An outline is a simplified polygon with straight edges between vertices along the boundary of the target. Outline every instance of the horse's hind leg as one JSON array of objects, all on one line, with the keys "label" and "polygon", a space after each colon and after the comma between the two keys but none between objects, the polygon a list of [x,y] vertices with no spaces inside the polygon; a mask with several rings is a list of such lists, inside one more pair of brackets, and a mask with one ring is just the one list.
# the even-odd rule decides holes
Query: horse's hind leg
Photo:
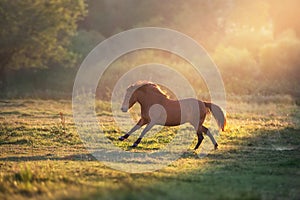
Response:
[{"label": "horse's hind leg", "polygon": [[208,129],[204,126],[202,126],[202,130],[210,139],[214,145],[214,148],[217,149],[218,147],[218,145],[213,136]]},{"label": "horse's hind leg", "polygon": [[204,139],[202,132],[203,131],[197,131],[198,142],[197,143],[194,149],[195,150],[199,148],[200,144],[201,144],[203,139]]},{"label": "horse's hind leg", "polygon": [[204,138],[202,132],[203,132],[202,128],[202,124],[201,126],[202,122],[199,126],[199,123],[194,121],[194,124],[192,121],[191,123],[194,127],[194,128],[197,132],[197,138],[198,140],[196,145],[194,149],[194,150],[198,149],[202,142]]},{"label": "horse's hind leg", "polygon": [[120,141],[124,141],[123,140],[128,138],[132,133],[139,129],[144,125],[145,125],[145,124],[143,119],[140,119],[136,125],[127,133],[124,135],[120,137],[119,138]]}]

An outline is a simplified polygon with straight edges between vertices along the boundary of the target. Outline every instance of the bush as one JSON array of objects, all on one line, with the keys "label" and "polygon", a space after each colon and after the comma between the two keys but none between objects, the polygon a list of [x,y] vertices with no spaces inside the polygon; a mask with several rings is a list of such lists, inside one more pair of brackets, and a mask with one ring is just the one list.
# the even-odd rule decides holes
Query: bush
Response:
[{"label": "bush", "polygon": [[260,56],[259,54],[261,68],[264,75],[270,79],[277,79],[289,81],[291,80],[300,80],[300,41],[295,35],[292,31],[287,31],[279,38],[273,42],[264,45],[260,50]]},{"label": "bush", "polygon": [[227,47],[220,45],[216,49],[212,56],[214,61],[220,70],[222,74],[223,79],[225,83],[226,90],[231,93],[248,93],[252,91],[254,87],[253,88],[254,80],[260,75],[260,70],[257,62],[256,61],[247,49],[238,49],[231,46]]},{"label": "bush", "polygon": [[76,35],[72,38],[71,49],[72,50],[80,55],[81,59],[84,59],[93,48],[97,46],[100,42],[104,40],[105,38],[103,35],[96,31],[90,30],[92,31],[80,30],[79,30]]},{"label": "bush", "polygon": [[238,49],[234,47],[228,46],[230,47],[219,46],[216,50],[213,55],[213,59],[222,72],[222,73],[226,74],[230,78],[234,74],[237,78],[241,78],[248,77],[250,78],[259,74],[259,69],[258,65],[256,61],[247,49]]}]

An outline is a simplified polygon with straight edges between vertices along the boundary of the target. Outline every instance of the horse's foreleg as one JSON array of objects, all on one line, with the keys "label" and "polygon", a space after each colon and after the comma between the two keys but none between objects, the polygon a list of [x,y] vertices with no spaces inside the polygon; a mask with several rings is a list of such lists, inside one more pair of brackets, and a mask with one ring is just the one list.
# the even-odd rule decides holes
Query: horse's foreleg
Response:
[{"label": "horse's foreleg", "polygon": [[213,144],[215,149],[219,148],[218,147],[218,145],[213,136],[210,132],[206,127],[202,126],[202,129],[204,133],[208,136]]},{"label": "horse's foreleg", "polygon": [[124,141],[123,140],[128,138],[132,133],[141,128],[141,126],[137,124],[129,131],[129,132],[124,135],[120,137],[119,138],[120,141]]},{"label": "horse's foreleg", "polygon": [[127,133],[124,135],[120,137],[119,138],[120,141],[124,141],[123,140],[128,138],[132,133],[139,129],[145,124],[144,121],[145,120],[140,119],[136,125]]},{"label": "horse's foreleg", "polygon": [[149,123],[142,132],[140,136],[134,143],[132,146],[133,147],[139,146],[138,145],[141,141],[144,136],[154,125],[155,124]]}]

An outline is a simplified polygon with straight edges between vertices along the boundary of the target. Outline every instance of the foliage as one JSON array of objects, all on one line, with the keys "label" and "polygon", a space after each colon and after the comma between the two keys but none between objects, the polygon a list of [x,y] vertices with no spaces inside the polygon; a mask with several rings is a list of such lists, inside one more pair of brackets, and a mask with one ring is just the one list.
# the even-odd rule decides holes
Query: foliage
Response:
[{"label": "foliage", "polygon": [[213,59],[222,71],[224,75],[224,79],[237,79],[237,77],[231,75],[238,73],[238,78],[243,77],[247,79],[248,78],[253,78],[254,76],[259,74],[259,67],[256,61],[252,56],[250,52],[246,49],[240,49],[235,47],[227,46],[229,47],[219,46],[215,51],[213,55]]},{"label": "foliage", "polygon": [[263,46],[260,51],[260,56],[261,68],[263,72],[268,78],[286,80],[300,80],[300,69],[299,65],[300,61],[300,41],[295,35],[292,31],[286,31],[283,35],[271,43],[268,43]]},{"label": "foliage", "polygon": [[[223,29],[223,25],[219,23],[219,19],[224,17],[228,11],[228,3],[220,1],[204,1],[190,0],[186,2],[178,0],[173,0],[172,3],[167,3],[162,6],[159,0],[146,1],[132,0],[121,1],[116,0],[104,1],[98,1],[88,0],[89,12],[87,16],[83,21],[79,23],[79,27],[88,31],[93,30],[98,31],[106,37],[131,28],[150,26],[170,28],[180,31],[190,36],[196,40],[201,42],[206,48],[212,48],[214,44],[218,41],[218,36],[221,36]],[[196,20],[198,24],[190,24]],[[206,11],[204,12],[199,12],[199,10]]]},{"label": "foliage", "polygon": [[81,60],[86,56],[87,56],[90,51],[99,43],[105,39],[103,35],[102,34],[98,32],[93,30],[89,31],[84,30],[80,30],[72,37],[71,44],[70,48],[79,55]]},{"label": "foliage", "polygon": [[[254,94],[258,93],[269,94],[290,94],[299,99],[299,64],[299,24],[296,19],[300,17],[297,11],[300,2],[296,0],[279,1],[261,0],[248,1],[244,0],[223,1],[197,0],[182,1],[176,0],[162,5],[160,0],[147,1],[131,0],[120,1],[116,0],[104,1],[87,0],[88,14],[84,10],[85,6],[83,0],[69,1],[47,1],[39,0],[11,1],[3,0],[1,4],[1,38],[7,38],[7,40],[1,40],[0,61],[0,67],[7,66],[5,62],[10,62],[9,66],[16,69],[21,68],[31,68],[14,71],[9,70],[0,82],[6,82],[6,90],[1,90],[1,97],[17,97],[32,96],[46,98],[65,98],[71,96],[72,88],[78,65],[93,48],[101,41],[116,33],[132,28],[148,26],[171,28],[186,34],[203,46],[209,53],[220,70],[228,93],[241,94]],[[108,99],[116,81],[128,70],[135,66],[151,62],[166,64],[178,70],[203,94],[206,88],[194,71],[190,69],[183,59],[172,59],[177,56],[173,56],[151,52],[145,49],[145,52],[130,56],[120,58],[111,65],[100,82],[104,86],[99,95],[102,99]],[[62,66],[74,66],[70,69],[60,69]],[[51,67],[41,71],[39,67]],[[79,62],[74,64],[76,54]],[[17,48],[18,52],[10,51]],[[75,30],[78,24],[79,30]],[[82,18],[85,13],[86,17]]]},{"label": "foliage", "polygon": [[2,0],[0,3],[0,36],[1,40],[0,61],[0,67],[2,74],[5,69],[10,68],[17,69],[27,67],[46,67],[50,64],[57,64],[71,66],[74,62],[76,55],[68,49],[70,35],[71,37],[76,30],[77,25],[77,21],[83,17],[85,13],[85,4],[83,0],[49,0],[26,0],[18,1]]}]

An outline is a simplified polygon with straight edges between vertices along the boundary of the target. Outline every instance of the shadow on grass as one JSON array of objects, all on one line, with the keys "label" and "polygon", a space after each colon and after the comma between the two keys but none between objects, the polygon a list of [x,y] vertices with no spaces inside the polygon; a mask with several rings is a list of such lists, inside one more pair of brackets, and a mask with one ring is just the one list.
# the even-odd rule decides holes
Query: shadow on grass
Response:
[{"label": "shadow on grass", "polygon": [[10,141],[0,141],[0,145],[18,145],[31,144],[31,141],[27,139],[16,139],[18,140]]},{"label": "shadow on grass", "polygon": [[53,154],[38,155],[28,156],[12,156],[0,158],[0,161],[9,161],[13,162],[28,161],[41,161],[52,160],[73,161],[94,161],[98,160],[91,155],[91,154],[85,153],[87,154],[73,154],[65,156],[57,156]]},{"label": "shadow on grass", "polygon": [[[300,130],[292,127],[288,127],[278,130],[258,130],[254,132],[247,138],[236,138],[241,141],[232,145],[220,145],[220,149],[213,152],[203,159],[198,158],[192,153],[187,153],[182,156],[179,161],[165,169],[155,172],[139,174],[128,174],[129,181],[118,180],[117,187],[108,188],[105,192],[101,189],[77,196],[72,195],[64,199],[156,199],[250,199],[300,199],[300,175],[299,171],[300,167],[300,134]],[[46,160],[79,161],[95,161],[96,159],[90,154],[77,154],[79,153],[61,157],[51,154],[32,156],[16,156],[0,158],[0,161],[11,161],[15,162],[26,161],[42,161]],[[193,163],[192,167],[186,168],[182,167],[188,162]],[[101,176],[101,174],[96,174],[93,176]]]},{"label": "shadow on grass", "polygon": [[[194,154],[185,154],[175,166],[175,171],[166,169],[148,174],[129,174],[134,179],[133,183],[124,183],[116,190],[110,190],[106,193],[97,192],[88,194],[80,198],[93,199],[141,199],[177,199],[247,199],[251,200],[260,199],[300,199],[300,170],[300,130],[289,127],[278,130],[258,130],[249,137],[244,139],[237,145],[220,147],[218,151],[213,152],[204,158],[204,162],[199,158],[195,158]],[[181,162],[194,162],[200,165],[189,169],[180,169]],[[146,182],[148,184],[139,184]]]}]

